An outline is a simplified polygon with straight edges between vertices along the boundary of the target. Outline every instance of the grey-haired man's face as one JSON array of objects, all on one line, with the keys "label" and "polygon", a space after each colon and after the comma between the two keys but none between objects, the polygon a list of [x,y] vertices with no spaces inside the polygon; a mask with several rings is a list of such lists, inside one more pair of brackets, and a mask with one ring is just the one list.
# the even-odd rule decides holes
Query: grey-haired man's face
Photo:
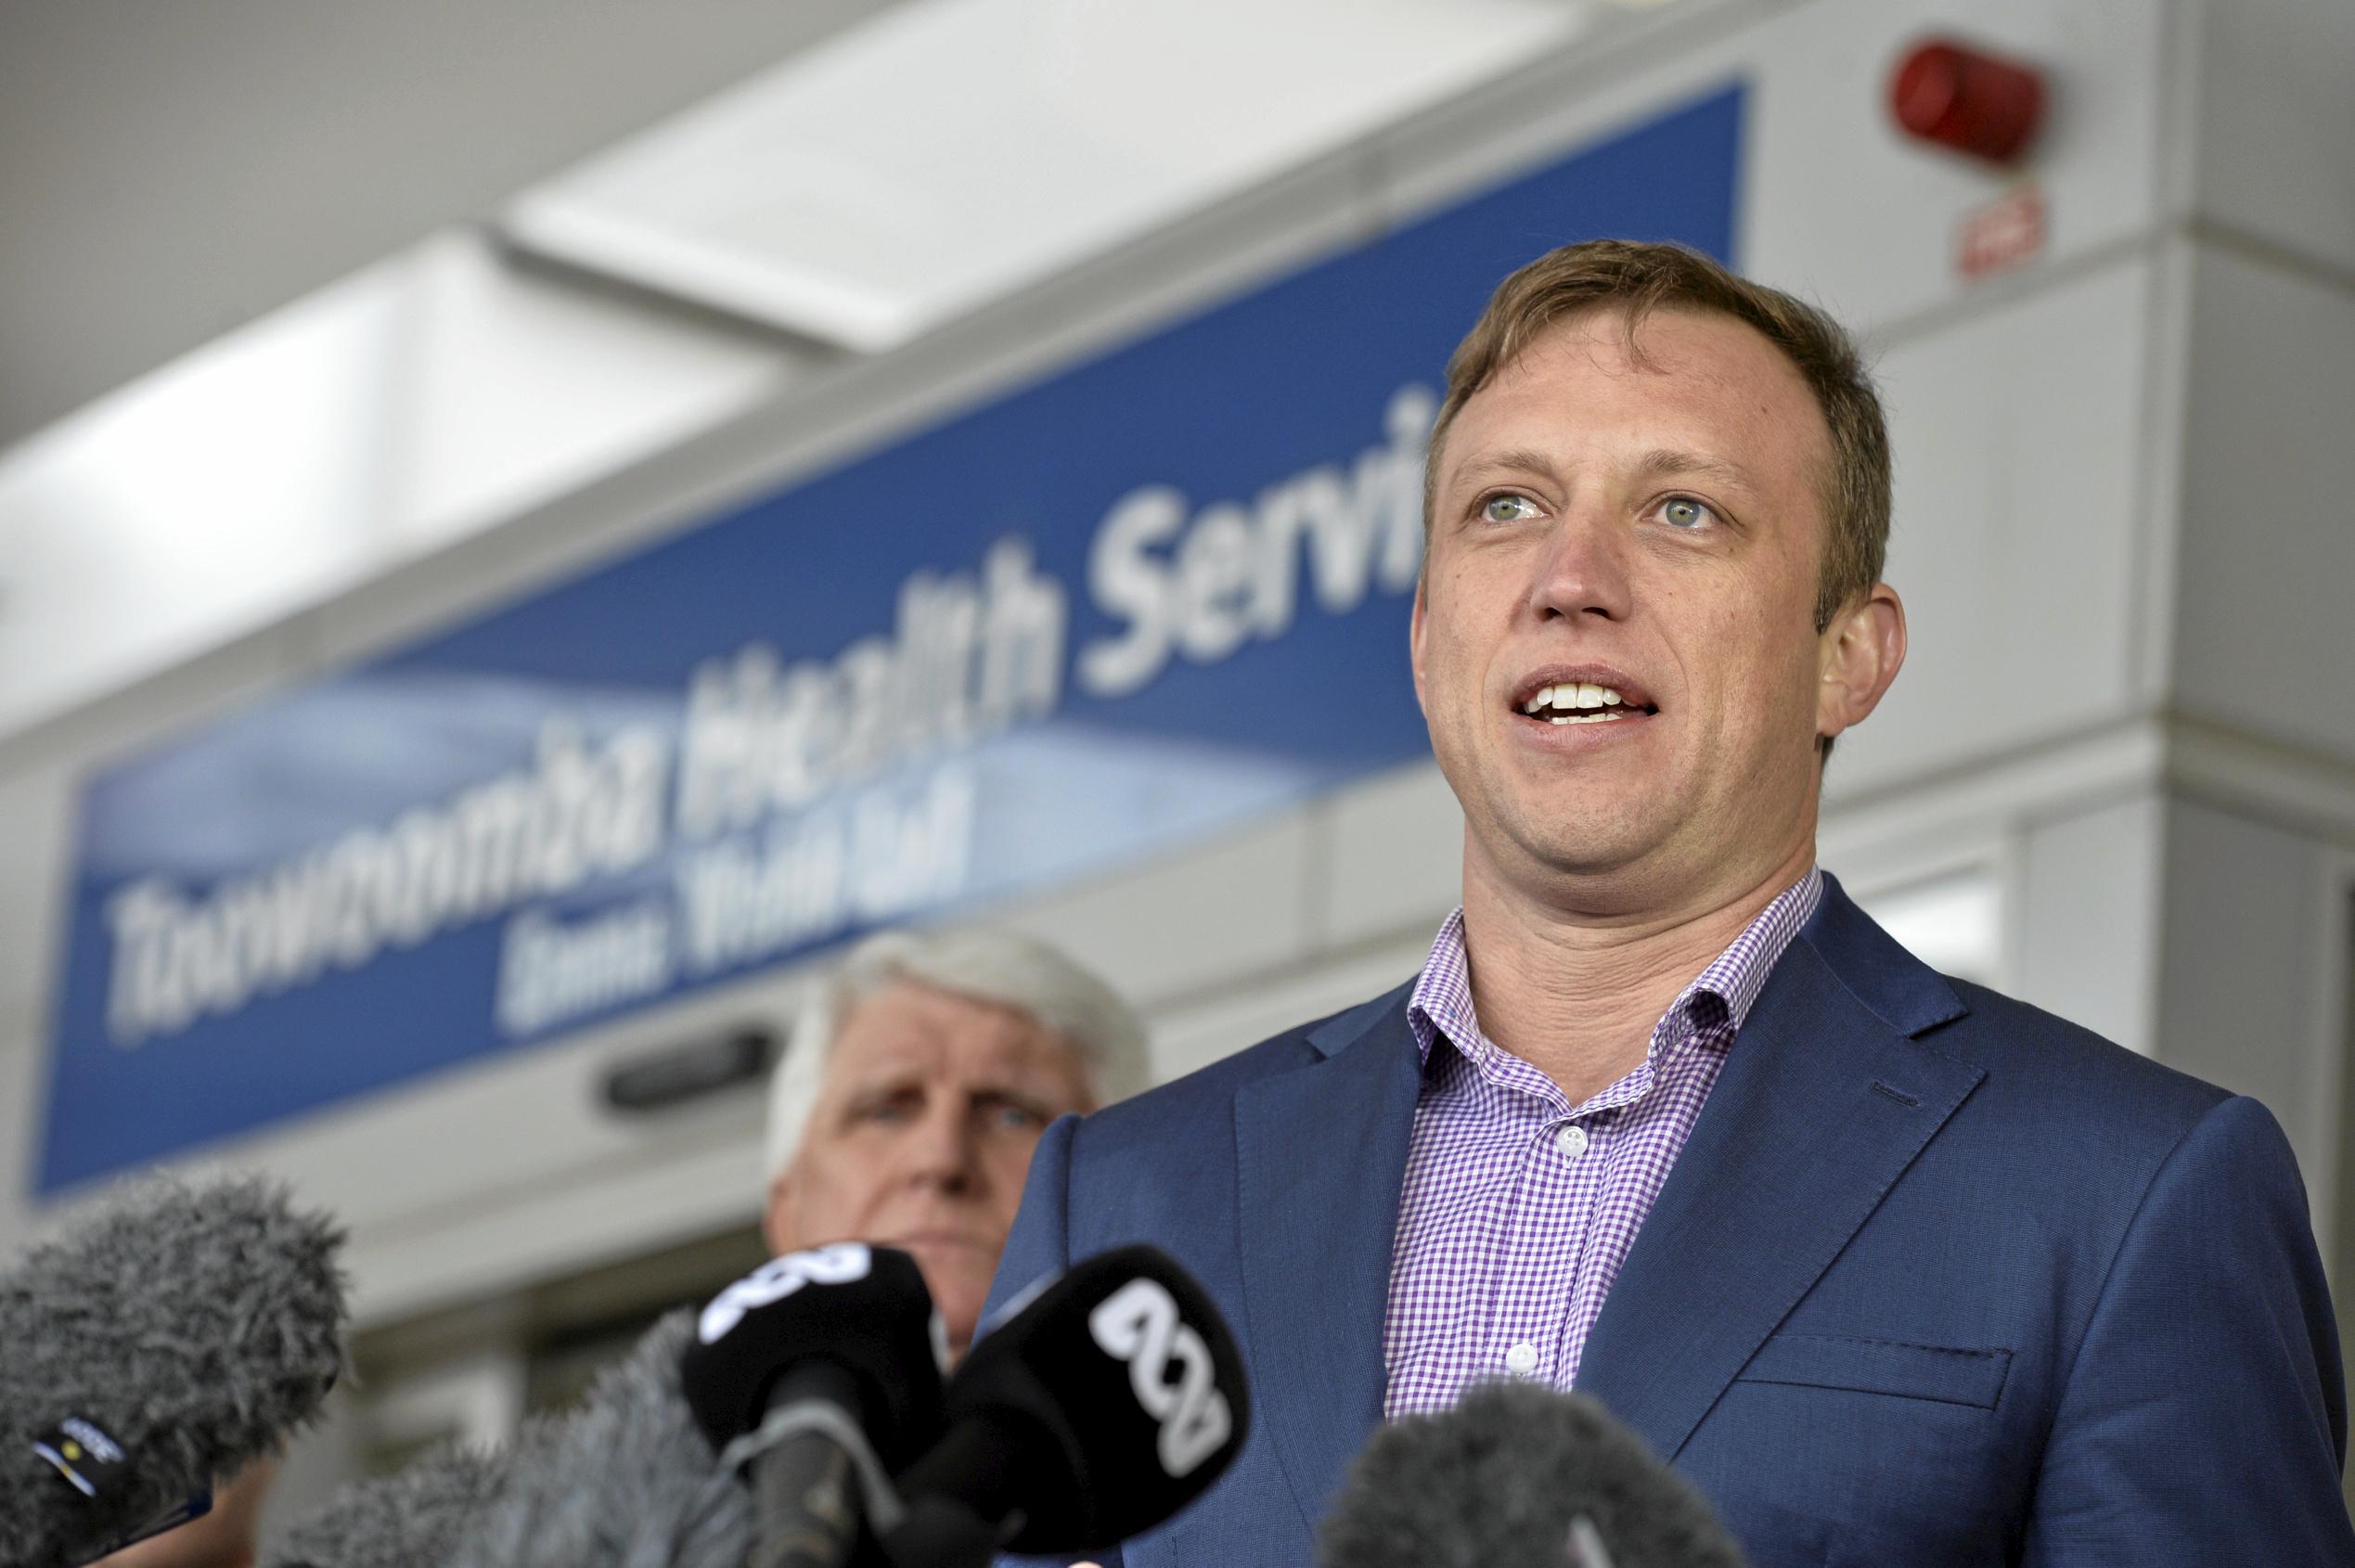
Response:
[{"label": "grey-haired man's face", "polygon": [[944,1317],[953,1351],[969,1344],[1014,1216],[1036,1140],[1056,1115],[1094,1108],[1084,1073],[1066,1042],[1023,1012],[903,981],[866,999],[843,1021],[803,1142],[771,1188],[765,1228],[771,1249],[779,1253],[850,1239],[892,1245],[913,1253]]}]

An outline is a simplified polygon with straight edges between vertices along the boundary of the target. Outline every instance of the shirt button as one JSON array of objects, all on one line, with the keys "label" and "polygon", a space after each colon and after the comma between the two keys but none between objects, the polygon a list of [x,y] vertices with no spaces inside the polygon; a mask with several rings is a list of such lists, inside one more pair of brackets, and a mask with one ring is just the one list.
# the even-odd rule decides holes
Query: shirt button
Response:
[{"label": "shirt button", "polygon": [[1538,1359],[1538,1352],[1534,1344],[1525,1342],[1513,1345],[1505,1356],[1505,1365],[1508,1370],[1517,1376],[1525,1376],[1536,1369]]},{"label": "shirt button", "polygon": [[1554,1141],[1561,1153],[1567,1158],[1576,1158],[1583,1154],[1589,1147],[1589,1136],[1582,1126],[1572,1125],[1563,1128],[1557,1133]]}]

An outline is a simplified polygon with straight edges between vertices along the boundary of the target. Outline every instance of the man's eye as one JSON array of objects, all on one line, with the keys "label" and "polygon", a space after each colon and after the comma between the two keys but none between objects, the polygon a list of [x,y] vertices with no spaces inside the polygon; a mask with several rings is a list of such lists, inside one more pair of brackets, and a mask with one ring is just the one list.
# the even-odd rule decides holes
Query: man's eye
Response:
[{"label": "man's eye", "polygon": [[1002,1103],[991,1111],[991,1118],[999,1127],[1010,1130],[1027,1130],[1044,1126],[1046,1119],[1040,1112],[1027,1106],[1010,1103]]},{"label": "man's eye", "polygon": [[1714,511],[1705,504],[1688,497],[1674,497],[1666,502],[1661,508],[1661,515],[1671,526],[1682,529],[1695,529],[1717,520]]},{"label": "man's eye", "polygon": [[1484,521],[1501,523],[1526,520],[1538,516],[1538,508],[1528,497],[1517,494],[1506,493],[1489,497],[1481,504],[1480,516]]}]

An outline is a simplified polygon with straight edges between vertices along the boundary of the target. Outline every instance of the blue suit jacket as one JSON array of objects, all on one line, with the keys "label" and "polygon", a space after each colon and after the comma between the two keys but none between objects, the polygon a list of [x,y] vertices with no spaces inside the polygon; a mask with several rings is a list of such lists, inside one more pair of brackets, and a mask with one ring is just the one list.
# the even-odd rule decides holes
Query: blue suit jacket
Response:
[{"label": "blue suit jacket", "polygon": [[[2338,1485],[2347,1428],[2336,1332],[2293,1155],[2269,1112],[1995,993],[1938,976],[1900,947],[1827,880],[1821,906],[1772,972],[1593,1330],[1577,1380],[1705,1490],[1759,1568],[1950,1564],[2355,1564],[2355,1543]],[[1052,1127],[1039,1145],[994,1296],[1110,1246],[1150,1240],[1203,1280],[1240,1338],[1252,1382],[1254,1430],[1230,1472],[1190,1511],[1129,1543],[1105,1568],[1302,1568],[1314,1561],[1313,1528],[1382,1412],[1388,1268],[1420,1073],[1401,990],[1277,1037],[1139,1099]]]}]

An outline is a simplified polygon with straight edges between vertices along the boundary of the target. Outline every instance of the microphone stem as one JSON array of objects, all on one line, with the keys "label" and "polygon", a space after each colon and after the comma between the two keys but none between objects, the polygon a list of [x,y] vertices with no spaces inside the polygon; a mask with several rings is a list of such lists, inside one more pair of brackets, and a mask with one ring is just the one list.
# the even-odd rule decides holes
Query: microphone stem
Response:
[{"label": "microphone stem", "polygon": [[805,1432],[789,1437],[753,1461],[750,1471],[757,1526],[749,1568],[840,1568],[849,1562],[856,1538],[860,1514],[852,1459],[832,1438],[819,1432]]}]

